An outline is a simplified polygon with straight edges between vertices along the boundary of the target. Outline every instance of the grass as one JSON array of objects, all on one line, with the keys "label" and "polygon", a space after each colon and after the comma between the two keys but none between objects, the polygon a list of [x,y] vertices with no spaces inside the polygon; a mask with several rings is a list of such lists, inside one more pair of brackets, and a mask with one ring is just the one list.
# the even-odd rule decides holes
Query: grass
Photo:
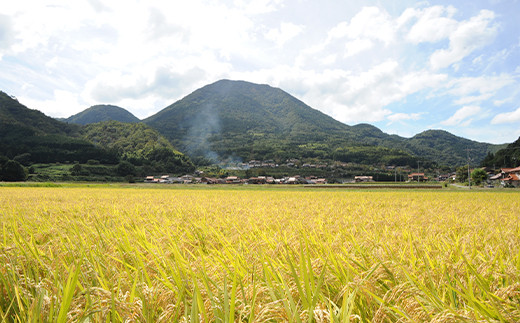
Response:
[{"label": "grass", "polygon": [[69,187],[0,187],[0,320],[20,322],[109,321],[261,322],[270,321],[310,322],[389,321],[493,321],[512,322],[520,320],[520,197],[518,192],[416,191],[347,191],[337,190],[220,188],[160,189],[102,186],[92,187],[73,186]]}]

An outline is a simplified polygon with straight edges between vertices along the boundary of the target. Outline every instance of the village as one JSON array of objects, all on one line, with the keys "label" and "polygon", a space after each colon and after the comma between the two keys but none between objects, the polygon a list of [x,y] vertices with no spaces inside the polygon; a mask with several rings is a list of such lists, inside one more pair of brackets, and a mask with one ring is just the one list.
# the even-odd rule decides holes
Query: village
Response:
[{"label": "village", "polygon": [[180,177],[173,177],[168,175],[164,175],[159,177],[147,176],[144,181],[146,183],[182,184],[327,184],[326,179],[313,176],[302,177],[298,175],[276,179],[270,176],[259,176],[246,179],[239,178],[238,176],[229,176],[224,178],[204,177],[189,175],[184,175]]},{"label": "village", "polygon": [[[271,176],[254,176],[247,178],[242,178],[238,176],[229,176],[215,177],[205,176],[204,171],[198,170],[192,175],[188,174],[181,176],[161,175],[163,176],[146,176],[143,183],[180,184],[240,184],[244,185],[253,184],[291,184],[320,185],[329,184],[327,178],[310,175],[304,176],[299,175],[285,176],[278,178]],[[458,181],[456,172],[441,174],[435,176],[429,177],[423,172],[412,172],[410,169],[391,166],[385,166],[386,171],[395,172],[395,182],[454,182]],[[520,187],[520,166],[515,168],[501,168],[499,172],[495,173],[494,169],[482,168],[488,175],[483,184],[489,187]],[[233,169],[247,170],[253,168],[268,168],[289,167],[308,168],[322,169],[333,166],[324,163],[320,164],[302,163],[297,160],[290,160],[285,164],[279,165],[270,160],[266,161],[259,161],[253,160],[246,163],[237,163],[226,168]],[[338,181],[343,184],[352,183],[362,183],[377,182],[372,175],[358,175],[351,178]],[[346,164],[337,165],[344,167]],[[396,173],[399,168],[399,175]],[[475,169],[470,169],[470,173],[474,170]]]}]

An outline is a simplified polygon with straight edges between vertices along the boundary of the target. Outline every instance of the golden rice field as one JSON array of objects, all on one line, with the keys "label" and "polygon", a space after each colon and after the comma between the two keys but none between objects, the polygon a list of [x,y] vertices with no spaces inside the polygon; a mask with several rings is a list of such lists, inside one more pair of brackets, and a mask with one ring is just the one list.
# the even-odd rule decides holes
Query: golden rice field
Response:
[{"label": "golden rice field", "polygon": [[2,187],[0,194],[0,321],[39,322],[173,322],[286,322],[312,321],[321,322],[466,322],[485,321],[520,322],[520,192],[416,191],[327,191],[295,189],[166,189],[82,187],[54,188]]}]

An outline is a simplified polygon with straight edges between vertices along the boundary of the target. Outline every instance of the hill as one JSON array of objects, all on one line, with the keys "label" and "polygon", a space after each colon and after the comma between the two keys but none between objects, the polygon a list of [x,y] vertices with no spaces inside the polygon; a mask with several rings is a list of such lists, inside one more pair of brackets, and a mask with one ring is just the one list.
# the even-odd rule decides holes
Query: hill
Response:
[{"label": "hill", "polygon": [[117,156],[110,152],[96,146],[81,137],[81,128],[76,125],[70,125],[53,119],[36,110],[32,110],[21,104],[14,98],[0,91],[0,154],[11,159],[18,159],[24,164],[74,161],[85,162],[90,159],[96,159],[104,163],[117,163]]},{"label": "hill", "polygon": [[490,152],[484,159],[481,164],[483,166],[495,168],[514,168],[520,166],[520,136],[516,141],[500,149],[494,153]]},{"label": "hill", "polygon": [[83,129],[83,137],[107,150],[115,151],[120,158],[138,166],[147,165],[154,172],[162,172],[175,173],[190,172],[194,170],[194,166],[190,160],[183,154],[176,150],[167,139],[166,139],[155,130],[142,123],[135,123],[129,124],[116,121],[105,121],[86,125]]},{"label": "hill", "polygon": [[128,111],[120,107],[111,105],[95,105],[81,112],[62,120],[66,122],[84,125],[104,121],[114,120],[121,122],[129,123],[133,123],[140,122],[140,120]]},{"label": "hill", "polygon": [[467,155],[473,160],[472,163],[476,160],[478,164],[488,153],[494,149],[494,145],[477,142],[456,136],[444,130],[427,130],[409,139],[404,141],[404,145],[405,149],[412,151],[417,155],[426,159],[442,161],[448,165],[462,165],[467,163]]},{"label": "hill", "polygon": [[362,124],[351,126],[342,123],[314,109],[280,89],[242,81],[221,80],[197,90],[143,121],[157,130],[181,150],[197,161],[249,160],[254,159],[284,161],[291,158],[349,161],[370,164],[378,164],[417,165],[417,159],[434,161],[439,164],[452,166],[465,164],[466,152],[461,147],[473,149],[473,157],[479,160],[483,159],[492,145],[468,140],[440,131],[428,131],[409,139],[387,134],[372,125]]}]

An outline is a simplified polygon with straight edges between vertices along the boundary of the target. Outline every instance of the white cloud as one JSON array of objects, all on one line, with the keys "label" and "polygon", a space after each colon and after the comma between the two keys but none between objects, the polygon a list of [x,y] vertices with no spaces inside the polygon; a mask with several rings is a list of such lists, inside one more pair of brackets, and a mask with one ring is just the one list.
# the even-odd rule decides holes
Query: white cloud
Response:
[{"label": "white cloud", "polygon": [[455,78],[446,84],[448,89],[447,93],[457,97],[454,101],[455,104],[460,105],[479,104],[494,97],[501,90],[508,86],[516,83],[515,79],[510,75],[504,75],[494,76],[463,77]]},{"label": "white cloud", "polygon": [[513,111],[511,112],[501,113],[497,115],[491,120],[491,124],[495,124],[514,123],[520,123],[520,107]]},{"label": "white cloud", "polygon": [[264,14],[275,11],[283,6],[283,0],[234,0],[234,5],[235,5],[242,9],[245,13],[257,15],[258,14]]},{"label": "white cloud", "polygon": [[328,36],[328,42],[335,39],[346,38],[356,40],[368,38],[369,39],[378,40],[386,44],[390,44],[394,39],[395,25],[390,15],[386,11],[376,7],[365,7],[351,19],[349,23],[345,22],[341,22],[329,31]]},{"label": "white cloud", "polygon": [[304,26],[291,23],[282,22],[279,28],[269,30],[266,34],[266,38],[276,43],[280,47],[284,45],[288,41],[302,33],[304,29]]},{"label": "white cloud", "polygon": [[0,61],[2,58],[3,54],[9,50],[14,40],[12,27],[13,21],[9,16],[4,15],[0,14]]},{"label": "white cloud", "polygon": [[80,94],[61,90],[54,90],[52,95],[49,99],[41,100],[36,100],[30,97],[20,96],[18,98],[21,103],[32,109],[37,109],[43,112],[47,115],[57,117],[67,117],[80,112],[86,108],[83,100]]},{"label": "white cloud", "polygon": [[390,123],[399,122],[409,120],[418,120],[420,119],[422,114],[420,113],[409,113],[411,114],[405,113],[395,113],[393,114],[388,116],[387,119],[391,121]]},{"label": "white cloud", "polygon": [[430,58],[430,66],[434,69],[444,68],[458,62],[476,50],[490,43],[495,37],[498,31],[498,26],[492,23],[496,16],[492,11],[486,10],[481,10],[478,16],[473,17],[467,21],[460,22],[455,30],[449,36],[450,43],[448,49],[441,49],[434,52]]},{"label": "white cloud", "polygon": [[369,39],[354,39],[356,40],[348,41],[345,45],[345,57],[349,57],[365,51],[370,49],[374,46],[373,42]]},{"label": "white cloud", "polygon": [[482,109],[478,106],[464,106],[455,112],[451,117],[446,120],[441,122],[442,125],[450,126],[463,125],[469,125],[473,119],[471,118],[482,112]]},{"label": "white cloud", "polygon": [[[365,7],[359,2],[320,2],[292,0],[163,1],[121,0],[33,1],[9,1],[2,5],[0,20],[0,88],[20,98],[34,98],[30,105],[54,116],[67,116],[96,103],[111,103],[125,107],[141,117],[149,115],[200,87],[222,78],[238,79],[280,87],[310,105],[346,123],[373,122],[382,121],[426,126],[423,114],[429,112],[431,106],[445,106],[446,102],[465,107],[502,105],[497,113],[512,109],[511,103],[518,101],[518,63],[510,63],[518,49],[518,32],[512,33],[507,24],[501,22],[505,13],[496,7],[488,6],[497,13],[485,10],[469,15],[464,6],[431,6],[424,2],[415,3],[412,9],[401,3],[378,2],[377,6]],[[452,116],[439,109],[434,118],[460,126],[475,119],[461,116],[464,110]],[[496,39],[487,52],[478,51]],[[391,105],[398,103],[400,113],[393,112]]]},{"label": "white cloud", "polygon": [[433,6],[421,10],[417,9],[413,9],[405,14],[419,19],[417,21],[411,28],[406,36],[407,40],[413,43],[430,42],[437,42],[449,37],[452,32],[457,29],[458,22],[452,18],[456,11],[454,7]]}]

